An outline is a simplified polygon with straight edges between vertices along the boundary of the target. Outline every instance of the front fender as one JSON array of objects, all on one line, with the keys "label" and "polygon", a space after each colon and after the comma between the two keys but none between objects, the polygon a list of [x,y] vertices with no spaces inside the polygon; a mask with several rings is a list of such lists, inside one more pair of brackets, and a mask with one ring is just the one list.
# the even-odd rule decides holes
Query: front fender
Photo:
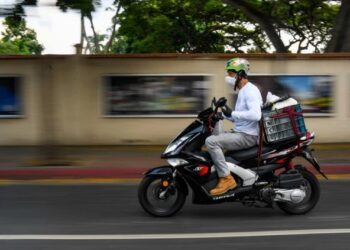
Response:
[{"label": "front fender", "polygon": [[170,166],[161,166],[159,167],[153,168],[144,173],[145,176],[172,176],[172,174],[174,170],[174,168]]},{"label": "front fender", "polygon": [[[163,166],[159,167],[153,168],[144,173],[145,176],[167,177],[169,177],[171,180],[173,177],[173,173],[175,170],[173,167],[169,166]],[[189,191],[186,182],[182,176],[177,172],[177,174],[175,178],[175,184],[181,191],[185,193],[185,195],[188,195]]]}]

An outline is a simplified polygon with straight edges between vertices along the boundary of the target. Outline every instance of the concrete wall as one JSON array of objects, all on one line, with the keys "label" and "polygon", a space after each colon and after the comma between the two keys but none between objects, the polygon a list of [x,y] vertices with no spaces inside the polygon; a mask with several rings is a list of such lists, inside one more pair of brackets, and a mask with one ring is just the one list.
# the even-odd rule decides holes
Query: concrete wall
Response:
[{"label": "concrete wall", "polygon": [[[239,56],[246,57],[251,62],[251,74],[327,74],[335,76],[335,94],[334,115],[329,117],[307,117],[306,121],[308,129],[316,132],[317,142],[350,142],[350,105],[349,101],[350,87],[350,54],[312,55],[275,54],[264,55],[260,54],[238,55],[214,54],[180,55],[172,54],[152,55],[86,56],[50,56],[28,57],[0,57],[0,75],[19,75],[23,77],[24,116],[17,118],[0,118],[0,145],[44,145],[48,144],[65,145],[107,145],[130,144],[165,144],[191,122],[194,118],[116,118],[104,117],[102,111],[102,76],[113,74],[207,74],[212,76],[208,105],[211,97],[229,96],[231,90],[224,83],[225,72],[224,64],[228,58]],[[228,130],[230,123],[224,124]]]}]

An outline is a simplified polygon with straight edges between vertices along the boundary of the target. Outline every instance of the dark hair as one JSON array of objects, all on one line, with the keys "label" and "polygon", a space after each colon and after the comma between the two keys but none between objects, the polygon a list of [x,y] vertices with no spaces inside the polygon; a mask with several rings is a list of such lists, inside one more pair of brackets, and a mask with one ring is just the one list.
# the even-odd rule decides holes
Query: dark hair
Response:
[{"label": "dark hair", "polygon": [[243,70],[239,70],[237,73],[238,76],[243,78],[247,79],[247,75],[245,71]]}]

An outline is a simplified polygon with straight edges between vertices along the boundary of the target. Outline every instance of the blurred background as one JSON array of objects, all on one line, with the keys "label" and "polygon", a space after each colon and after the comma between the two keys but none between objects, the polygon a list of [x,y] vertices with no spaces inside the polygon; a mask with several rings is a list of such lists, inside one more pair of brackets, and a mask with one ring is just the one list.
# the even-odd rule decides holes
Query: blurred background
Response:
[{"label": "blurred background", "polygon": [[[8,154],[8,145],[15,152],[17,146],[29,158],[16,163],[6,160],[16,166],[30,162],[40,163],[41,158],[56,159],[60,164],[67,161],[62,158],[70,158],[64,152],[64,147],[135,146],[155,146],[161,148],[193,120],[198,112],[208,107],[212,98],[224,96],[229,97],[229,104],[233,106],[237,94],[224,84],[224,62],[233,57],[246,57],[251,63],[250,80],[260,88],[264,99],[268,91],[280,96],[290,95],[302,104],[308,129],[316,132],[316,143],[350,143],[350,105],[348,98],[350,91],[349,58],[350,44],[349,5],[348,1],[228,1],[215,0],[197,1],[143,1],[111,0],[107,1],[91,0],[75,1],[53,0],[3,0],[0,5],[0,144],[4,149],[3,158]],[[232,125],[226,123],[226,129],[230,129]],[[37,156],[29,152],[41,152]]]},{"label": "blurred background", "polygon": [[[169,233],[166,249],[192,248],[209,249],[215,247],[226,249],[273,249],[349,249],[350,216],[348,192],[350,172],[350,0],[127,0],[0,0],[0,235],[1,249],[164,249],[164,240],[130,240],[124,235],[160,234]],[[290,95],[302,105],[308,130],[315,132],[314,154],[330,180],[320,182],[322,193],[319,203],[310,214],[298,216],[287,216],[278,210],[249,208],[226,203],[219,206],[193,206],[188,199],[184,209],[177,217],[158,220],[147,216],[139,206],[136,195],[142,173],[153,167],[167,164],[159,157],[167,144],[196,118],[198,112],[208,107],[213,97],[227,97],[229,106],[234,106],[238,94],[224,82],[226,61],[235,57],[247,58],[250,64],[249,80],[258,86],[264,99],[269,91],[278,96]],[[177,239],[173,234],[214,232],[221,237],[221,232],[263,231],[267,230],[271,236],[256,237],[252,235],[246,237],[213,239]],[[122,240],[92,240],[96,237],[118,234]],[[225,122],[225,129],[230,130],[234,124]],[[80,241],[71,241],[76,233]],[[305,166],[316,173],[304,160]],[[284,233],[276,238],[274,232]]]}]

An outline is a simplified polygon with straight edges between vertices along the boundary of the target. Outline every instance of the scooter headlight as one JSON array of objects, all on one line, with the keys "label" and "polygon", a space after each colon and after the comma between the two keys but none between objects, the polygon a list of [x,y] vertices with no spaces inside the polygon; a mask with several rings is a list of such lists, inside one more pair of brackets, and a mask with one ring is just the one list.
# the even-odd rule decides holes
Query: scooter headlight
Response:
[{"label": "scooter headlight", "polygon": [[170,144],[169,145],[166,149],[164,153],[166,154],[172,152],[178,148],[182,143],[188,139],[191,135],[186,135],[188,136],[185,136],[175,141]]},{"label": "scooter headlight", "polygon": [[185,160],[180,158],[170,158],[172,159],[167,159],[168,163],[172,166],[175,167],[181,165],[183,165],[189,163]]}]

